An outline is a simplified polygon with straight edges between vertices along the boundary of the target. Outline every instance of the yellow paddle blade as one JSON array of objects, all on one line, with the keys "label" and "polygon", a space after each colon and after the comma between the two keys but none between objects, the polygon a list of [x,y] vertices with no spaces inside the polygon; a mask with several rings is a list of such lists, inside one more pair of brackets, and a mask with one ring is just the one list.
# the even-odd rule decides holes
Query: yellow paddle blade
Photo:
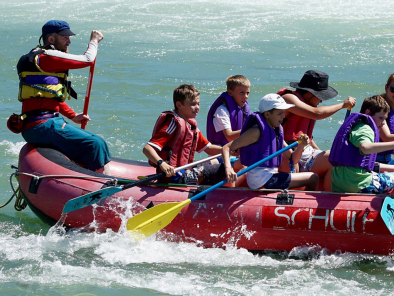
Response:
[{"label": "yellow paddle blade", "polygon": [[180,202],[163,203],[155,206],[136,215],[130,218],[127,223],[127,231],[137,232],[147,237],[157,232],[167,226],[187,204],[191,203],[191,199],[187,199],[186,201]]}]

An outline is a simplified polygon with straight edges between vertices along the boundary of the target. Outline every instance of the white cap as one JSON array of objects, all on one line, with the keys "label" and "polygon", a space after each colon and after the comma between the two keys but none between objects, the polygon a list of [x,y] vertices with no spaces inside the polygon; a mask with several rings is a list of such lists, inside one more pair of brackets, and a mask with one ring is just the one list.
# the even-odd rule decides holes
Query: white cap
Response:
[{"label": "white cap", "polygon": [[270,93],[270,94],[265,95],[261,100],[259,104],[259,112],[264,113],[262,112],[268,111],[274,109],[280,109],[282,110],[290,108],[296,106],[293,104],[287,104],[283,98],[279,95],[274,93]]}]

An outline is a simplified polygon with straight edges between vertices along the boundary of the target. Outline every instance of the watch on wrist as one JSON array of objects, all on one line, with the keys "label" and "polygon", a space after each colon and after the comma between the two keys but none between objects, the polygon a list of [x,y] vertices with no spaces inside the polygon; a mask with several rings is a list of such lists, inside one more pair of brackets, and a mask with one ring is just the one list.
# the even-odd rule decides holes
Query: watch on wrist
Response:
[{"label": "watch on wrist", "polygon": [[163,161],[161,158],[158,162],[157,160],[157,166],[160,166],[163,162]]}]

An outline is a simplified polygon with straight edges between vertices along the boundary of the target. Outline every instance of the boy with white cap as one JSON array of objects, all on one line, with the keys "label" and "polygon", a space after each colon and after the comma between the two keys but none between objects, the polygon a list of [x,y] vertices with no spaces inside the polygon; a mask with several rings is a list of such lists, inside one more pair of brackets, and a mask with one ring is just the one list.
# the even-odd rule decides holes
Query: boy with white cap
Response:
[{"label": "boy with white cap", "polygon": [[[281,96],[277,94],[268,94],[261,99],[259,106],[259,112],[252,113],[247,119],[242,129],[240,137],[224,146],[222,151],[226,172],[226,177],[229,182],[236,182],[237,176],[230,164],[230,151],[234,151],[240,149],[240,157],[242,165],[249,166],[287,146],[284,140],[283,129],[281,125],[285,114],[285,110],[295,106],[292,104],[287,104]],[[306,186],[306,190],[316,190],[320,178],[314,173],[308,172],[293,174],[277,171],[281,164],[282,154],[268,161],[248,172],[247,179],[248,186],[253,189],[257,189],[263,187],[267,189],[285,189]],[[305,135],[295,151],[289,150],[285,152],[288,156],[292,155],[292,158],[296,164],[300,157],[304,147],[308,144],[309,138]]]}]

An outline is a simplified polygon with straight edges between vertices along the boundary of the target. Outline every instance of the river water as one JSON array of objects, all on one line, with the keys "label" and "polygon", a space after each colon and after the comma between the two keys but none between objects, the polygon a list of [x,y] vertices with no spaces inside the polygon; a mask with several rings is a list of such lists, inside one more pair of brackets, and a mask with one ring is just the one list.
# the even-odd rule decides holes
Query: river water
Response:
[{"label": "river water", "polygon": [[[12,165],[17,165],[19,151],[24,143],[21,136],[11,133],[6,127],[6,121],[10,114],[20,112],[20,104],[17,100],[18,83],[16,69],[17,60],[37,44],[42,25],[51,18],[67,20],[76,34],[69,51],[79,54],[84,52],[92,29],[101,30],[105,37],[100,44],[89,109],[92,120],[86,128],[107,140],[113,156],[145,161],[142,151],[159,113],[172,108],[172,90],[181,83],[194,84],[201,91],[201,109],[197,118],[200,128],[205,131],[205,119],[210,104],[225,88],[225,77],[236,74],[246,75],[252,84],[249,100],[252,110],[256,110],[261,96],[289,85],[289,81],[299,81],[305,71],[313,68],[330,74],[330,84],[339,91],[339,96],[323,104],[342,102],[350,94],[358,99],[355,111],[360,108],[364,97],[382,92],[388,75],[393,72],[394,35],[392,28],[391,2],[382,0],[326,1],[309,0],[241,1],[140,0],[32,1],[27,0],[11,1],[0,0],[1,8],[0,14],[1,104],[0,116],[3,122],[0,143],[0,204],[6,203],[12,193],[9,183]],[[77,231],[61,235],[41,222],[29,209],[20,212],[14,211],[12,204],[0,209],[0,295],[294,295],[340,295],[359,294],[394,295],[392,276],[394,272],[393,257],[352,254],[329,254],[313,246],[296,248],[291,253],[255,254],[228,245],[226,249],[203,249],[191,244],[178,244],[155,240],[154,236],[142,241],[133,241],[126,232],[86,233]],[[313,138],[322,149],[330,149],[333,138],[344,118],[346,111],[342,110],[317,124]],[[73,100],[68,103],[78,112],[82,111],[88,73],[88,68],[72,71],[73,86],[80,93],[78,101]]]}]

